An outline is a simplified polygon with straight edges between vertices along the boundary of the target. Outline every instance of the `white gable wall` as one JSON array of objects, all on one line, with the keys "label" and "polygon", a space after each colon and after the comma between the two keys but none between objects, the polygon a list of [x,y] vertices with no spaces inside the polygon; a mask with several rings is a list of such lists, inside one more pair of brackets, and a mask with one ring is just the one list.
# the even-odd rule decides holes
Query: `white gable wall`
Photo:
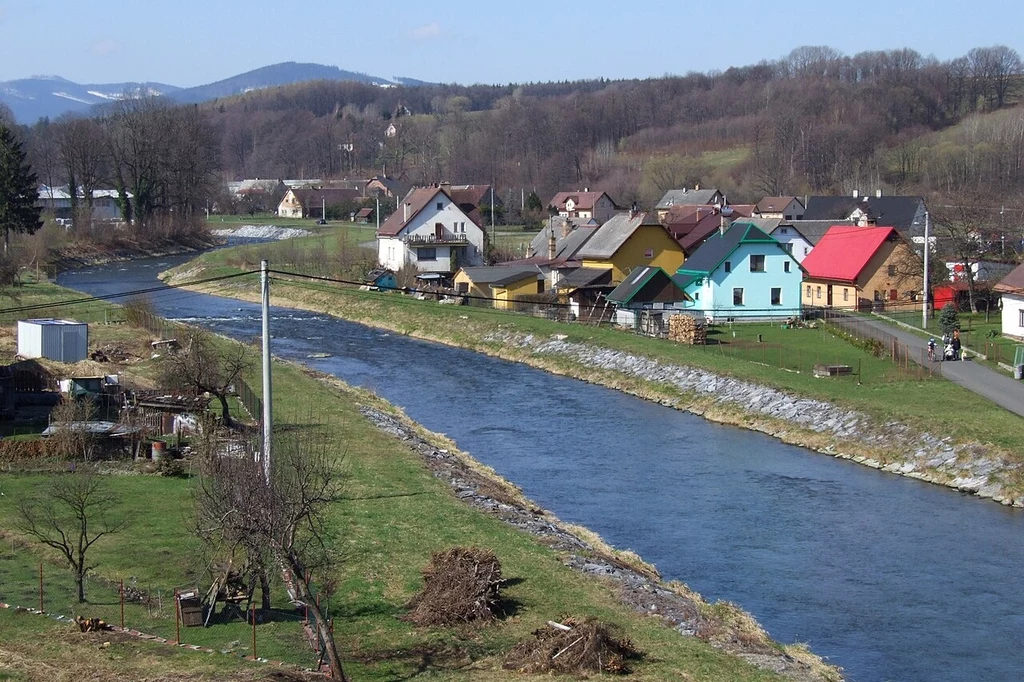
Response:
[{"label": "white gable wall", "polygon": [[[414,265],[418,270],[426,272],[452,272],[459,267],[484,265],[484,231],[445,194],[439,191],[427,206],[408,222],[397,236],[382,236],[378,238],[378,261],[382,267],[397,270],[407,264]],[[417,253],[423,251],[413,247],[424,243],[429,247],[431,240],[435,239],[438,222],[442,225],[442,239],[434,248],[435,258],[431,260],[418,260]],[[464,235],[466,240],[464,246],[447,242]],[[452,253],[458,253],[458,262],[452,267]],[[398,211],[404,210],[404,206],[400,204]]]},{"label": "white gable wall", "polygon": [[1001,297],[1002,303],[1002,334],[1024,339],[1024,295],[1003,293]]}]

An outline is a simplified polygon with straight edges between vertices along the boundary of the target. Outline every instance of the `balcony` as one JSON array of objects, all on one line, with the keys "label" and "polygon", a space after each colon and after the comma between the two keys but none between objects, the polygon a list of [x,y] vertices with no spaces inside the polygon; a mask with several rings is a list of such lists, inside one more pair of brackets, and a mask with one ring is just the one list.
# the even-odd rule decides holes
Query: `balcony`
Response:
[{"label": "balcony", "polygon": [[415,234],[406,236],[403,240],[410,248],[417,248],[430,247],[440,245],[464,245],[468,244],[468,239],[466,234],[455,234],[445,231],[440,234],[420,235]]}]

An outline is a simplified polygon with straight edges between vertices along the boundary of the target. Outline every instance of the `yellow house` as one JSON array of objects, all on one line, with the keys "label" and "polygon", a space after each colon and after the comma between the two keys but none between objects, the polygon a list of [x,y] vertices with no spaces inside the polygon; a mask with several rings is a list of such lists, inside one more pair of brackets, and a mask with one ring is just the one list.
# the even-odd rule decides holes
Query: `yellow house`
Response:
[{"label": "yellow house", "polygon": [[610,268],[612,272],[612,283],[623,282],[629,272],[643,266],[659,267],[668,272],[674,273],[682,266],[685,256],[682,248],[663,225],[658,222],[655,213],[619,213],[603,224],[579,251],[576,256],[584,268]]},{"label": "yellow house", "polygon": [[454,280],[457,292],[467,296],[471,305],[492,305],[497,309],[512,310],[516,309],[515,302],[525,296],[544,293],[545,286],[544,277],[536,267],[498,266],[461,268],[456,274]]}]

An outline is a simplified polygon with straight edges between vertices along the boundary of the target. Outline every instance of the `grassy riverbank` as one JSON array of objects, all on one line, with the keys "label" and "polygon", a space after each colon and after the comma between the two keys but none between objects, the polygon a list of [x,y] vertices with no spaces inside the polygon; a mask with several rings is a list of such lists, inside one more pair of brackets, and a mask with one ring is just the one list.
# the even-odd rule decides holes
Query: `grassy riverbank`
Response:
[{"label": "grassy riverbank", "polygon": [[[341,317],[405,334],[529,362],[586,379],[605,380],[590,368],[573,366],[568,360],[553,358],[525,358],[518,351],[486,338],[497,329],[542,336],[565,335],[569,340],[648,357],[661,362],[705,368],[720,375],[750,381],[808,397],[829,401],[839,406],[867,414],[883,424],[894,421],[959,442],[980,444],[995,456],[1009,462],[1024,461],[1024,438],[1019,417],[942,378],[893,377],[894,368],[888,361],[837,340],[827,331],[787,330],[787,335],[774,339],[787,347],[772,353],[817,352],[830,362],[837,353],[845,363],[859,366],[866,380],[858,382],[857,378],[815,379],[808,371],[797,372],[759,360],[756,353],[746,360],[708,347],[689,347],[606,328],[560,323],[507,312],[464,306],[444,306],[399,295],[357,291],[353,288],[295,279],[275,282],[272,293],[274,303],[331,313]],[[229,251],[206,254],[176,270],[169,281],[176,282],[239,271]],[[257,293],[256,277],[206,287],[202,290],[255,301]],[[269,258],[273,267],[287,269],[285,256],[302,248],[301,242],[288,245],[259,245],[258,256]],[[752,341],[760,332],[769,341],[782,330],[736,325],[735,330]],[[702,411],[707,401],[691,400],[695,409]],[[653,395],[659,393],[657,385],[646,388]]]},{"label": "grassy riverbank", "polygon": [[[682,637],[659,618],[638,613],[621,603],[615,586],[578,573],[564,564],[566,557],[534,537],[462,503],[425,465],[422,456],[401,439],[385,434],[363,417],[360,406],[396,413],[394,409],[369,394],[308,376],[300,367],[275,362],[275,410],[279,425],[301,422],[313,410],[330,431],[334,453],[345,480],[343,493],[329,511],[337,566],[319,581],[336,585],[331,604],[341,654],[354,680],[393,680],[423,674],[439,680],[507,680],[510,673],[500,668],[505,651],[549,620],[568,615],[593,615],[618,625],[646,655],[629,679],[769,680],[777,677],[696,637]],[[187,526],[192,506],[192,479],[160,477],[130,464],[108,469],[110,484],[122,498],[116,513],[132,522],[126,531],[104,538],[93,549],[98,566],[88,588],[88,604],[74,604],[68,591],[66,571],[54,555],[28,544],[15,532],[18,501],[45,483],[52,473],[10,466],[0,475],[0,526],[7,529],[0,552],[0,600],[34,602],[38,563],[44,562],[49,586],[48,610],[95,615],[117,623],[116,582],[122,579],[149,595],[163,595],[159,606],[128,605],[127,621],[136,628],[170,638],[174,619],[166,597],[176,588],[209,583]],[[68,634],[69,626],[42,618],[0,613],[0,677],[30,678],[22,669],[38,670],[84,652],[77,672],[96,680],[139,677],[139,659],[162,657],[149,675],[163,673],[185,679],[209,678],[260,679],[273,673],[238,661],[248,650],[248,626],[240,622],[183,630],[184,641],[232,651],[236,657],[193,653],[116,640],[99,651],[94,638]],[[474,545],[494,549],[510,582],[504,595],[515,607],[512,617],[484,628],[417,628],[400,619],[404,605],[422,586],[421,572],[432,552],[455,545]],[[717,642],[777,659],[781,648],[763,639],[751,622],[724,604],[700,607]],[[272,623],[260,625],[260,655],[312,666],[316,659],[298,640],[297,623],[282,614]],[[91,329],[91,347],[115,343],[144,350],[149,338],[128,326],[96,324]],[[19,303],[76,299],[79,295],[45,284],[23,287]],[[117,316],[100,303],[65,307],[67,316],[111,320]],[[153,361],[141,358],[124,366],[104,366],[144,381],[153,375]],[[0,345],[9,356],[13,339],[6,334]],[[45,646],[26,646],[26,641],[43,637]],[[805,668],[799,679],[820,679]],[[452,445],[433,435],[441,448]],[[11,308],[11,301],[0,301],[0,308]]]}]

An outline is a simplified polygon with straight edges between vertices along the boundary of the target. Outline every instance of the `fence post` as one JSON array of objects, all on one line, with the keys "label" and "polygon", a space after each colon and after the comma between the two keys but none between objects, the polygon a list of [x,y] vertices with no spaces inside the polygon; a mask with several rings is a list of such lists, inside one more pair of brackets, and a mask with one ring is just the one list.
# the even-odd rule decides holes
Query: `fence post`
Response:
[{"label": "fence post", "polygon": [[180,637],[180,602],[178,598],[178,590],[175,588],[174,595],[175,609],[176,645],[180,645],[181,642]]},{"label": "fence post", "polygon": [[256,640],[257,635],[256,632],[256,608],[254,602],[251,606],[252,630],[252,651],[254,661],[257,657]]},{"label": "fence post", "polygon": [[39,567],[39,611],[42,612],[44,611],[44,592],[43,569],[43,564],[44,563],[40,562]]},{"label": "fence post", "polygon": [[120,626],[123,631],[124,629],[124,588],[123,579],[121,579],[120,582],[119,594],[120,598]]}]

